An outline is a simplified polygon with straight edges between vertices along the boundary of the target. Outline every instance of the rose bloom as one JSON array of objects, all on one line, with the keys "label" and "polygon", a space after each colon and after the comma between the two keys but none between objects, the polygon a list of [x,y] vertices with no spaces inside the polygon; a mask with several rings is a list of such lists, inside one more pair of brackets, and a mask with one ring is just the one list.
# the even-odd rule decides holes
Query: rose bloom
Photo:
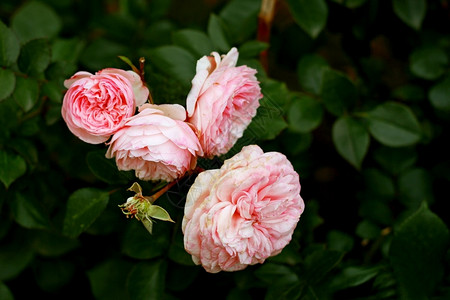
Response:
[{"label": "rose bloom", "polygon": [[206,271],[213,273],[221,271],[237,271],[257,263],[263,263],[266,258],[278,254],[290,242],[294,230],[304,209],[304,203],[300,195],[300,187],[299,176],[294,170],[291,164],[283,154],[276,152],[270,152],[264,153],[257,145],[252,145],[243,148],[241,152],[224,162],[223,166],[219,169],[205,171],[199,174],[188,193],[185,208],[185,213],[182,223],[182,228],[184,235],[184,245],[187,252],[191,254],[194,262],[203,266]]},{"label": "rose bloom", "polygon": [[122,128],[114,134],[110,142],[106,155],[107,158],[115,157],[117,166],[119,170],[135,170],[136,177],[146,181],[150,180],[154,181],[159,180],[172,181],[184,175],[186,171],[195,168],[197,154],[203,154],[197,137],[190,125],[184,121],[186,117],[186,111],[181,105],[175,104],[156,105],[150,104],[144,104],[139,109],[140,113],[128,119]]},{"label": "rose bloom", "polygon": [[136,107],[145,103],[149,95],[149,91],[142,81],[139,75],[132,71],[126,71],[112,68],[108,68],[100,71],[94,75],[88,72],[82,71],[78,72],[63,83],[68,90],[64,97],[61,113],[70,131],[79,138],[87,143],[96,144],[102,143],[108,140],[108,138],[124,125],[126,119],[134,115]]},{"label": "rose bloom", "polygon": [[211,56],[203,56],[197,63],[196,74],[192,81],[192,87],[187,97],[186,103],[188,115],[188,122],[192,123],[199,131],[199,139],[204,151],[204,155],[209,158],[226,153],[242,135],[256,113],[262,95],[259,84],[255,76],[257,70],[244,66],[236,67],[238,52],[236,48],[232,48],[227,55],[220,57],[217,52],[213,52]]}]

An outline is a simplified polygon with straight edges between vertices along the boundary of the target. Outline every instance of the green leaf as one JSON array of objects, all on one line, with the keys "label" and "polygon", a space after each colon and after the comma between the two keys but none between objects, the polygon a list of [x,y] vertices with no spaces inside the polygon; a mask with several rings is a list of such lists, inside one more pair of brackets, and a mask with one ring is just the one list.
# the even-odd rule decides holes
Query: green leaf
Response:
[{"label": "green leaf", "polygon": [[103,262],[97,265],[93,268],[87,271],[88,276],[92,290],[95,299],[103,300],[110,299],[127,299],[126,281],[132,267],[131,263],[127,261],[119,259],[112,259]]},{"label": "green leaf", "polygon": [[13,17],[11,21],[11,27],[16,33],[22,43],[23,44],[33,39],[40,38],[50,38],[55,36],[60,30],[62,26],[62,23],[60,18],[52,8],[43,3],[36,1],[30,1],[21,7]]},{"label": "green leaf", "polygon": [[321,89],[322,85],[322,80],[324,71],[328,69],[329,67],[325,59],[320,56],[314,55],[304,55],[300,60],[297,67],[297,72],[300,84],[303,89],[316,95],[320,94]]},{"label": "green leaf", "polygon": [[176,230],[175,235],[170,245],[168,255],[170,259],[178,264],[186,266],[195,266],[194,261],[193,263],[192,256],[188,253],[187,253],[184,247],[184,242],[183,238],[184,238],[183,234],[180,227],[180,229]]},{"label": "green leaf", "polygon": [[138,259],[149,259],[161,256],[166,253],[169,246],[169,241],[166,237],[170,234],[168,228],[163,226],[163,224],[158,224],[154,229],[154,234],[149,234],[141,223],[132,219],[128,225],[122,243],[122,252],[130,257]]},{"label": "green leaf", "polygon": [[12,94],[15,88],[16,80],[16,78],[14,74],[11,70],[7,69],[0,68],[0,101],[4,100]]},{"label": "green leaf", "polygon": [[19,275],[28,265],[32,260],[34,255],[29,235],[27,232],[20,231],[15,233],[12,240],[9,240],[7,244],[3,243],[0,247],[0,281],[5,280],[12,279]]},{"label": "green leaf", "polygon": [[390,247],[389,255],[390,261],[399,285],[401,299],[428,299],[441,280],[444,273],[444,259],[449,243],[449,232],[447,227],[443,221],[435,214],[429,210],[424,202],[419,209],[402,223],[395,232]]},{"label": "green leaf", "polygon": [[80,242],[76,239],[71,239],[58,233],[47,231],[41,230],[36,233],[36,238],[33,245],[36,252],[42,256],[49,257],[57,257],[69,252],[74,249],[80,246]]},{"label": "green leaf", "polygon": [[258,15],[261,5],[261,0],[233,0],[228,2],[219,14],[220,17],[226,25],[227,33],[229,33],[230,41],[232,44],[241,43],[247,40],[255,34],[258,23]]},{"label": "green leaf", "polygon": [[20,49],[20,45],[18,40],[15,34],[0,20],[0,66],[4,66],[7,67],[13,65],[16,61],[19,55]]},{"label": "green leaf", "polygon": [[395,189],[393,181],[391,177],[387,175],[383,172],[375,168],[368,168],[363,171],[364,181],[366,186],[370,192],[376,195],[381,196],[392,198],[395,194]]},{"label": "green leaf", "polygon": [[42,72],[49,66],[51,58],[51,51],[47,39],[35,39],[26,43],[23,47],[19,57],[18,64],[21,71],[29,75],[38,77],[42,76]]},{"label": "green leaf", "polygon": [[287,115],[290,129],[295,132],[304,133],[310,132],[316,128],[321,124],[323,116],[323,109],[320,103],[316,100],[307,96],[299,96],[292,99],[291,105]]},{"label": "green leaf", "polygon": [[344,232],[336,230],[331,230],[327,235],[327,237],[328,249],[333,250],[344,252],[348,252],[351,251],[354,245],[354,241],[351,235],[348,234]]},{"label": "green leaf", "polygon": [[16,79],[16,87],[14,91],[13,96],[16,102],[20,105],[24,112],[28,112],[34,107],[38,100],[39,92],[39,85],[37,81],[32,78],[18,77]]},{"label": "green leaf", "polygon": [[437,47],[424,47],[416,50],[411,54],[410,59],[410,68],[412,73],[417,76],[424,79],[430,80],[434,80],[440,77],[445,72],[448,65],[448,58],[445,52],[441,49]]},{"label": "green leaf", "polygon": [[287,280],[291,281],[294,280],[298,280],[298,277],[294,271],[290,268],[284,265],[272,263],[266,263],[259,267],[254,273],[260,280],[267,284],[273,284],[278,281],[282,281]]},{"label": "green leaf", "polygon": [[393,0],[393,7],[394,11],[399,18],[409,26],[414,29],[419,30],[426,13],[426,0]]},{"label": "green leaf", "polygon": [[294,19],[301,28],[309,35],[313,38],[316,38],[326,25],[328,14],[328,8],[326,2],[323,0],[287,0],[289,7]]},{"label": "green leaf", "polygon": [[416,117],[409,107],[399,103],[391,102],[386,102],[376,107],[374,110],[368,112],[369,130],[373,137],[381,143],[387,146],[394,147],[400,147],[413,145],[420,141],[422,134],[420,125]]},{"label": "green leaf", "polygon": [[351,266],[342,270],[340,274],[333,278],[330,284],[330,289],[335,290],[340,290],[361,285],[367,282],[372,279],[379,274],[380,270],[380,266],[370,267]]},{"label": "green leaf", "polygon": [[20,156],[13,154],[0,150],[0,182],[1,180],[6,188],[7,188],[17,179],[21,176],[25,174],[26,170],[26,163],[24,159]]},{"label": "green leaf", "polygon": [[36,282],[40,288],[45,291],[51,292],[55,292],[59,290],[70,281],[73,277],[75,273],[75,264],[71,262],[59,259],[57,260],[39,260],[33,265],[33,269],[35,277]]},{"label": "green leaf", "polygon": [[108,203],[109,199],[109,195],[108,192],[93,188],[82,188],[71,194],[67,203],[67,208],[64,220],[63,231],[64,234],[70,237],[76,237],[88,228],[103,211]]},{"label": "green leaf", "polygon": [[356,102],[357,98],[357,91],[355,86],[348,78],[348,77],[341,73],[330,69],[327,69],[323,71],[322,85],[321,90],[321,95],[326,109],[331,113],[337,116],[341,116],[345,112],[353,107]]},{"label": "green leaf", "polygon": [[221,18],[214,14],[211,14],[208,22],[207,31],[210,39],[217,50],[223,52],[223,54],[227,53],[231,48],[227,38],[225,26]]},{"label": "green leaf", "polygon": [[194,56],[199,58],[205,55],[210,55],[214,51],[214,47],[210,38],[203,32],[198,30],[188,29],[183,29],[174,33],[172,36],[173,43],[178,46],[182,47],[190,51]]},{"label": "green leaf", "polygon": [[141,262],[133,268],[128,278],[127,287],[128,285],[128,293],[130,300],[158,300],[163,298],[165,286],[165,279],[167,268],[167,263],[162,260]]},{"label": "green leaf", "polygon": [[407,84],[394,89],[392,93],[392,97],[407,101],[420,101],[425,100],[426,96],[423,87],[417,85]]},{"label": "green leaf", "polygon": [[370,137],[364,125],[356,119],[349,117],[340,117],[334,124],[332,130],[332,135],[334,144],[339,154],[343,157],[356,168],[360,169],[363,160],[368,150],[370,141]]},{"label": "green leaf", "polygon": [[178,80],[179,80],[181,85],[185,87],[190,87],[191,81],[195,75],[196,64],[196,60],[192,54],[183,48],[176,46],[162,46],[157,48],[150,51],[150,59],[151,63],[155,64],[159,69],[168,75],[172,76]]},{"label": "green leaf", "polygon": [[363,220],[357,225],[356,230],[356,235],[364,239],[374,240],[378,238],[380,235],[381,231],[379,227],[375,224],[372,222],[368,220]]},{"label": "green leaf", "polygon": [[11,204],[11,209],[15,219],[17,223],[26,228],[33,229],[44,229],[49,228],[50,224],[49,217],[42,204],[35,198],[29,195],[24,195],[17,192],[14,200]]},{"label": "green leaf", "polygon": [[9,289],[4,283],[0,281],[0,299],[5,300],[14,300],[14,296],[13,295]]},{"label": "green leaf", "polygon": [[434,202],[433,189],[433,179],[431,175],[427,170],[420,168],[412,168],[400,174],[398,181],[399,198],[402,203],[409,208],[416,209],[419,207],[422,202],[432,203]]},{"label": "green leaf", "polygon": [[339,264],[343,257],[343,253],[339,251],[321,249],[315,251],[307,256],[305,259],[305,268],[302,277],[311,284],[317,283],[329,273],[333,269]]},{"label": "green leaf", "polygon": [[118,60],[117,55],[129,56],[129,49],[124,45],[120,43],[108,40],[104,38],[100,38],[95,40],[86,47],[81,53],[79,58],[80,62],[84,65],[89,69],[94,70],[99,70],[117,64]]},{"label": "green leaf", "polygon": [[41,86],[41,91],[44,96],[48,97],[51,102],[59,104],[62,103],[63,95],[63,91],[62,87],[64,87],[53,81],[48,81]]},{"label": "green leaf", "polygon": [[246,42],[239,47],[239,57],[242,58],[251,58],[256,57],[263,51],[269,48],[269,44],[260,41],[252,40]]},{"label": "green leaf", "polygon": [[72,38],[68,39],[58,39],[53,42],[51,50],[51,62],[60,61],[66,61],[72,63],[77,63],[79,57],[86,43],[77,38]]},{"label": "green leaf", "polygon": [[447,115],[450,114],[450,77],[447,78],[433,86],[429,91],[428,96],[429,99],[434,108],[439,112],[441,112]]},{"label": "green leaf", "polygon": [[396,175],[414,164],[417,160],[417,153],[415,149],[410,147],[398,148],[394,148],[382,146],[374,150],[374,157],[377,162],[386,170],[392,174]]},{"label": "green leaf", "polygon": [[90,170],[96,177],[105,182],[111,184],[126,184],[133,178],[131,173],[127,172],[119,171],[115,163],[114,159],[107,159],[105,156],[105,150],[95,150],[87,153],[86,157],[86,161]]},{"label": "green leaf", "polygon": [[159,206],[155,205],[151,205],[148,209],[147,214],[152,218],[158,219],[158,220],[174,222],[171,218],[168,212],[163,208]]}]

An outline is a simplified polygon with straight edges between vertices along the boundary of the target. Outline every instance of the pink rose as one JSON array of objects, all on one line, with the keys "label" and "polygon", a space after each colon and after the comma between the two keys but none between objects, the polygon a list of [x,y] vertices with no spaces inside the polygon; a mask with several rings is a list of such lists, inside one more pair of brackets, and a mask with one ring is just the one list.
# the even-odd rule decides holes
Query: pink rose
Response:
[{"label": "pink rose", "polygon": [[184,175],[186,171],[195,168],[197,154],[203,154],[197,137],[192,128],[184,121],[186,117],[186,111],[181,105],[173,104],[158,105],[148,104],[144,104],[139,109],[140,113],[128,119],[122,128],[114,134],[110,142],[106,155],[107,158],[115,157],[117,166],[119,170],[134,170],[137,177],[143,180],[159,180],[172,181]]},{"label": "pink rose", "polygon": [[78,72],[63,83],[68,90],[64,97],[61,114],[71,132],[85,142],[93,144],[97,144],[105,142],[113,134],[124,125],[126,119],[134,115],[136,107],[145,103],[149,94],[149,90],[144,85],[139,75],[132,71],[126,71],[118,69],[108,68],[100,71],[93,75],[91,73],[82,71]]},{"label": "pink rose", "polygon": [[197,63],[196,74],[192,81],[192,87],[187,97],[188,122],[192,123],[199,131],[199,139],[206,157],[210,157],[226,153],[242,135],[254,116],[259,106],[259,101],[262,97],[259,84],[255,76],[257,70],[244,66],[236,67],[238,52],[236,48],[232,48],[227,55],[220,57],[217,52],[213,52],[211,56],[203,56]]},{"label": "pink rose", "polygon": [[206,271],[213,273],[221,271],[235,271],[243,269],[248,265],[264,262],[266,258],[278,254],[290,242],[294,230],[304,209],[304,203],[300,195],[300,187],[299,176],[294,170],[291,164],[283,154],[276,152],[270,152],[264,153],[257,145],[251,145],[243,148],[241,152],[226,161],[220,169],[210,170],[200,173],[188,192],[182,227],[184,235],[184,245],[187,252],[191,254],[194,262],[203,266]]}]

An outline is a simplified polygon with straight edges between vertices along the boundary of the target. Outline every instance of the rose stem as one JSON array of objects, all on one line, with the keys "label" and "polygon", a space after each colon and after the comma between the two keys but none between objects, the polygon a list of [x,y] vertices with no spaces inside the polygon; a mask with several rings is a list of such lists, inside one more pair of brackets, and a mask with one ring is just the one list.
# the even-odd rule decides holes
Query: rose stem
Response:
[{"label": "rose stem", "polygon": [[[145,67],[145,59],[144,57],[140,57],[139,62],[139,74],[143,83],[145,84],[145,80],[144,76],[145,72],[144,65]],[[150,92],[149,93],[149,102],[152,104],[154,104],[153,99]]]},{"label": "rose stem", "polygon": [[[276,0],[262,0],[260,11],[258,17],[258,23],[257,40],[267,43],[269,43],[270,37],[270,30],[275,11]],[[260,57],[261,63],[266,72],[268,72],[268,53],[267,49],[261,52]]]}]

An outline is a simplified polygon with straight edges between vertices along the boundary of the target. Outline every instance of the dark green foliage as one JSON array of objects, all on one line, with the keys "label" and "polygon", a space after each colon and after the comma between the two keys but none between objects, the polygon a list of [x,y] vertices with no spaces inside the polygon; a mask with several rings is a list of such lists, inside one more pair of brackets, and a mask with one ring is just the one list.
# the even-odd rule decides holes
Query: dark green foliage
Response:
[{"label": "dark green foliage", "polygon": [[[260,0],[205,1],[83,0],[1,0],[0,5],[0,300],[24,299],[30,295],[39,299],[303,299],[448,299],[450,294],[449,216],[447,207],[450,176],[450,33],[448,0],[400,0],[298,0],[278,1],[268,40],[261,40]],[[125,218],[118,206],[134,195],[127,190],[136,179],[133,172],[118,171],[113,160],[105,159],[105,145],[89,145],[72,136],[60,115],[65,90],[64,81],[78,71],[95,72],[104,68],[130,68],[123,56],[138,67],[140,56],[145,58],[145,79],[156,103],[176,103],[184,105],[198,59],[214,51],[224,55],[233,46],[240,50],[238,65],[246,64],[258,70],[257,76],[264,96],[256,116],[242,137],[228,154],[214,160],[198,160],[202,168],[220,168],[224,159],[238,152],[244,145],[258,144],[266,151],[279,151],[287,156],[299,174],[306,207],[290,243],[280,254],[239,272],[210,274],[195,264],[184,249],[181,225],[186,195],[194,176],[181,180],[155,203],[168,211],[175,224],[155,219],[152,236],[138,220]],[[157,183],[139,182],[146,196],[161,188]]]}]

